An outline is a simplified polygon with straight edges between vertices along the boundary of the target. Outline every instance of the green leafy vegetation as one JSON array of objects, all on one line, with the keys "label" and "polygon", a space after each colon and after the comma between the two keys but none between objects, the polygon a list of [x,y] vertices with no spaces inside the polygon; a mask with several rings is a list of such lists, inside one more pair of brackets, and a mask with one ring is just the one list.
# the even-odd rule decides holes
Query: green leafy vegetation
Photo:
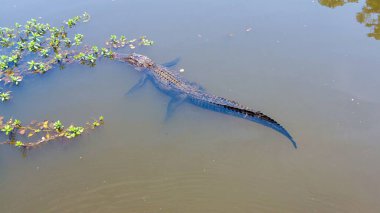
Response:
[{"label": "green leafy vegetation", "polygon": [[84,128],[83,127],[70,125],[66,131],[65,136],[65,137],[70,139],[71,138],[77,137],[78,136],[82,134],[84,130]]},{"label": "green leafy vegetation", "polygon": [[54,129],[59,132],[63,130],[64,127],[60,120],[59,120],[53,123],[53,125]]},{"label": "green leafy vegetation", "polygon": [[[34,74],[43,74],[57,67],[63,67],[63,65],[78,62],[84,65],[95,66],[98,59],[102,57],[113,60],[115,57],[115,49],[126,47],[134,49],[138,46],[151,46],[154,42],[143,36],[138,39],[128,39],[124,36],[111,35],[104,47],[94,46],[90,47],[83,45],[85,35],[78,33],[74,34],[73,38],[70,38],[68,30],[76,26],[81,22],[87,22],[90,18],[89,13],[85,13],[81,16],[76,16],[64,22],[63,26],[55,27],[45,23],[40,23],[35,19],[31,19],[24,25],[16,23],[14,28],[4,27],[0,27],[0,41],[1,53],[6,53],[0,55],[0,84],[8,84],[19,85],[22,81],[24,76]],[[8,91],[4,91],[4,88],[0,88],[1,98],[2,102],[7,101],[11,98]]]},{"label": "green leafy vegetation", "polygon": [[14,130],[13,126],[6,124],[8,125],[4,125],[1,129],[1,131],[5,133],[7,135],[8,135]]},{"label": "green leafy vegetation", "polygon": [[[82,22],[86,22],[90,20],[90,16],[86,11],[83,15],[74,17],[64,21],[62,26],[52,26],[47,23],[40,23],[35,19],[31,19],[24,24],[15,23],[13,27],[0,27],[0,98],[1,102],[8,102],[11,98],[11,86],[17,86],[22,83],[26,85],[29,83],[24,80],[25,76],[32,75],[41,74],[64,67],[69,64],[76,63],[91,66],[95,66],[98,59],[103,58],[114,60],[118,54],[114,53],[116,49],[126,47],[130,49],[134,49],[139,46],[151,46],[154,42],[143,36],[138,39],[128,39],[124,36],[111,35],[103,47],[84,45],[85,36],[79,33],[71,34],[67,31]],[[27,148],[31,148],[60,138],[69,140],[75,138],[89,130],[100,126],[105,123],[103,116],[90,122],[87,122],[85,126],[70,125],[66,128],[60,120],[54,121],[32,122],[24,126],[21,121],[12,119],[3,122],[4,117],[0,115],[0,136],[5,135],[9,140],[0,143],[1,144],[11,144],[17,147]]]},{"label": "green leafy vegetation", "polygon": [[[9,141],[0,142],[0,144],[9,144],[13,145],[17,147],[28,148],[33,148],[38,146],[44,143],[55,141],[58,139],[65,139],[69,140],[77,137],[89,130],[94,129],[104,124],[104,119],[102,115],[98,119],[94,119],[92,122],[88,122],[83,126],[79,126],[71,125],[67,128],[65,128],[61,121],[46,121],[38,122],[34,121],[27,125],[22,125],[22,122],[19,120],[10,118],[10,119],[4,122],[4,117],[0,116],[0,128],[1,132],[8,136]],[[18,138],[20,138],[25,139],[23,141]]]},{"label": "green leafy vegetation", "polygon": [[0,92],[0,99],[2,102],[6,102],[6,101],[10,100],[11,97],[10,94],[12,92],[8,91],[3,91],[5,92]]}]

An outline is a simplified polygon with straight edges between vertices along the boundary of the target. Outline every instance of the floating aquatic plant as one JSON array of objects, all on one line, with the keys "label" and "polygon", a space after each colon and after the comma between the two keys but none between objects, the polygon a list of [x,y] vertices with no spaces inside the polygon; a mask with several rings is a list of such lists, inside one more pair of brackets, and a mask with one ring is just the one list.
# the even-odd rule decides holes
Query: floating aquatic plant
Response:
[{"label": "floating aquatic plant", "polygon": [[14,129],[14,127],[8,124],[6,125],[4,125],[1,129],[1,131],[5,133],[7,135],[9,135]]},{"label": "floating aquatic plant", "polygon": [[[148,46],[153,45],[153,41],[149,40],[144,36],[137,39],[128,39],[123,35],[119,36],[113,35],[107,40],[104,47],[92,46],[85,46],[83,43],[85,36],[79,33],[70,38],[67,31],[82,22],[86,22],[90,20],[90,15],[86,12],[81,16],[76,16],[64,22],[62,26],[56,27],[46,23],[40,23],[35,19],[31,19],[23,25],[15,23],[14,28],[0,27],[0,50],[2,54],[0,57],[0,87],[0,101],[5,102],[11,100],[11,92],[8,85],[19,85],[23,80],[26,75],[43,74],[58,67],[63,68],[66,64],[78,63],[91,66],[95,66],[98,59],[103,57],[113,60],[116,56],[114,50],[118,48],[127,47],[133,50],[137,46]],[[0,143],[1,144],[9,144],[23,148],[32,148],[44,143],[59,139],[69,140],[75,138],[91,129],[101,126],[104,122],[103,115],[91,122],[87,122],[85,126],[70,125],[66,128],[60,120],[54,121],[32,122],[24,126],[20,120],[10,119],[4,122],[4,117],[0,115],[0,134],[7,136],[9,140]]]},{"label": "floating aquatic plant", "polygon": [[[111,35],[107,41],[105,47],[91,46],[93,47],[83,46],[85,36],[79,33],[75,34],[73,38],[69,37],[67,30],[74,27],[81,22],[86,22],[90,19],[90,15],[86,12],[81,16],[76,16],[64,22],[62,26],[57,27],[44,23],[40,23],[35,19],[31,19],[24,25],[16,23],[14,28],[5,27],[0,29],[0,44],[6,54],[0,55],[0,81],[2,80],[3,84],[11,83],[18,85],[26,74],[43,74],[56,67],[64,67],[64,64],[70,64],[76,62],[86,65],[95,66],[97,60],[101,57],[112,59],[116,58],[113,49],[128,47],[133,50],[138,46],[152,46],[154,42],[143,36],[138,39],[128,39],[124,36]],[[6,93],[1,89],[0,90],[3,94],[5,100],[10,100],[5,97]]]},{"label": "floating aquatic plant", "polygon": [[[54,140],[60,139],[65,140],[69,140],[75,138],[88,131],[104,124],[104,120],[103,115],[96,119],[92,122],[88,122],[83,126],[79,126],[71,125],[67,128],[65,128],[61,121],[46,121],[38,122],[34,121],[27,125],[23,125],[20,120],[10,118],[10,119],[4,122],[4,118],[0,116],[0,130],[7,136],[9,140],[4,142],[0,142],[0,144],[9,144],[14,145],[17,147],[29,148],[33,148],[44,143],[52,142]],[[24,141],[17,139],[19,138],[25,139]]]},{"label": "floating aquatic plant", "polygon": [[0,92],[0,100],[3,102],[10,100],[11,96],[10,95],[11,91],[3,91],[5,92]]},{"label": "floating aquatic plant", "polygon": [[64,127],[60,120],[57,121],[53,123],[53,127],[56,131],[61,132],[62,131]]}]

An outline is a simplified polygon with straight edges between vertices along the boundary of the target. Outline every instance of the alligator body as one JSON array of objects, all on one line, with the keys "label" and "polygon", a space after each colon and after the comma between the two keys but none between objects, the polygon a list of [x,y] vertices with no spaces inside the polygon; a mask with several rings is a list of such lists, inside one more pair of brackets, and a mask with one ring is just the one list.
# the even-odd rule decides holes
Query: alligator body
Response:
[{"label": "alligator body", "polygon": [[183,78],[179,73],[168,68],[175,65],[178,61],[178,60],[161,65],[162,64],[157,64],[152,60],[146,56],[134,53],[126,56],[116,55],[116,58],[121,61],[126,62],[133,66],[133,67],[144,74],[140,81],[128,92],[132,92],[143,85],[147,80],[151,80],[158,89],[174,98],[169,102],[167,110],[167,118],[178,105],[185,101],[197,106],[210,110],[227,114],[258,123],[273,129],[280,133],[289,139],[294,147],[294,148],[298,148],[296,143],[286,129],[273,119],[259,111],[254,111],[237,103],[237,102],[213,95],[208,93],[200,86]]}]

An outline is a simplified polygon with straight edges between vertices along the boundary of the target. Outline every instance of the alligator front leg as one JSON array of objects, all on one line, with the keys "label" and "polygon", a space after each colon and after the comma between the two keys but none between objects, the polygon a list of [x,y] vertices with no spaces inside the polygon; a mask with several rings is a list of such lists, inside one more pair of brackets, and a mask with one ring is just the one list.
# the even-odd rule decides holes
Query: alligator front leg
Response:
[{"label": "alligator front leg", "polygon": [[148,75],[147,74],[143,74],[143,75],[140,79],[137,84],[136,84],[125,94],[126,96],[130,95],[137,90],[143,86],[146,82],[148,78]]},{"label": "alligator front leg", "polygon": [[169,68],[170,68],[175,66],[179,63],[180,59],[179,57],[175,59],[166,63],[162,64],[162,66]]},{"label": "alligator front leg", "polygon": [[168,104],[167,110],[165,118],[165,121],[168,121],[174,112],[176,108],[180,105],[186,100],[187,96],[186,94],[183,94],[176,96],[172,98]]}]

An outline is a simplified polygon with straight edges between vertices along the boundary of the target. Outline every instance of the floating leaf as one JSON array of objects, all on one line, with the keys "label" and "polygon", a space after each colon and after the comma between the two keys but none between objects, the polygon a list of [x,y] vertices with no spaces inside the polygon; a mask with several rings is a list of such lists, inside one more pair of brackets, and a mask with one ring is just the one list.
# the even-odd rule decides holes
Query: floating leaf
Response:
[{"label": "floating leaf", "polygon": [[25,145],[21,142],[21,141],[17,141],[15,144],[16,147],[20,147]]},{"label": "floating leaf", "polygon": [[89,21],[91,17],[89,13],[85,12],[84,13],[82,16],[83,22],[88,22]]},{"label": "floating leaf", "polygon": [[24,135],[26,131],[26,129],[20,129],[19,132],[20,135]]},{"label": "floating leaf", "polygon": [[48,121],[44,121],[43,123],[43,127],[44,129],[48,129],[49,128],[48,123]]}]

